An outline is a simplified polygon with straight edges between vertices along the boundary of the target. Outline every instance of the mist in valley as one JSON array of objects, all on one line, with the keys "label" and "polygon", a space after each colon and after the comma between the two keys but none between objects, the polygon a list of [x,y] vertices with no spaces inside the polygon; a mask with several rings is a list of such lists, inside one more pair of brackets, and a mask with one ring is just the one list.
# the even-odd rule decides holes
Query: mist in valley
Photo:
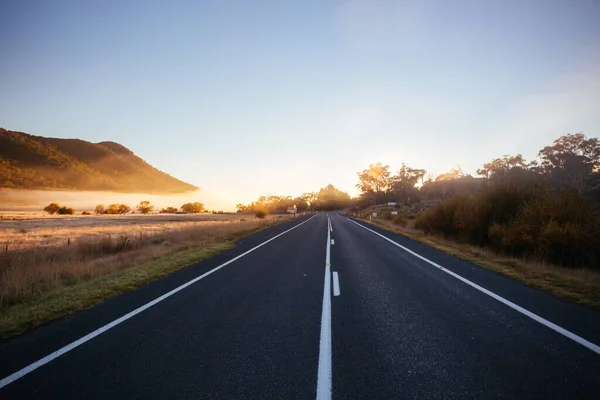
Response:
[{"label": "mist in valley", "polygon": [[93,211],[97,204],[102,204],[106,207],[111,204],[128,204],[134,211],[136,205],[143,200],[150,201],[156,211],[168,207],[174,207],[179,208],[183,204],[190,202],[202,202],[207,210],[235,211],[235,202],[228,198],[227,194],[209,192],[201,190],[174,195],[159,195],[136,193],[126,193],[83,191],[58,191],[36,190],[6,189],[0,189],[0,211],[37,211],[42,212],[43,208],[50,203],[55,202],[65,206],[71,207],[78,211]]}]

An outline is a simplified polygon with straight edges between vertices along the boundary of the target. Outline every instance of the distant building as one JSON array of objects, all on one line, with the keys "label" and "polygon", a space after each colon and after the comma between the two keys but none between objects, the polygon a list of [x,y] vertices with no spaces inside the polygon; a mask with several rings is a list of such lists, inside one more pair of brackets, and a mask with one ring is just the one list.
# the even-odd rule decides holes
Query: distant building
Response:
[{"label": "distant building", "polygon": [[293,207],[289,207],[287,208],[287,212],[290,213],[294,214],[297,213],[297,208],[295,204]]}]

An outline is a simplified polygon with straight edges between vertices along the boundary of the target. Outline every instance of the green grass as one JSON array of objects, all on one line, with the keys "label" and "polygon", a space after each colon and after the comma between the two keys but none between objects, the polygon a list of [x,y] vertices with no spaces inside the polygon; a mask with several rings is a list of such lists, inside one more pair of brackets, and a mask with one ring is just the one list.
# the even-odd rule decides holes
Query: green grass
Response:
[{"label": "green grass", "polygon": [[600,273],[592,270],[579,268],[567,268],[544,264],[539,262],[502,256],[486,249],[460,243],[436,236],[426,235],[414,229],[405,229],[395,226],[391,222],[378,220],[370,221],[359,218],[363,221],[420,242],[456,257],[509,277],[525,284],[548,292],[572,302],[600,310]]},{"label": "green grass", "polygon": [[32,328],[80,310],[89,308],[109,298],[141,286],[164,277],[175,271],[234,247],[234,242],[229,240],[180,251],[157,259],[140,264],[114,274],[79,283],[73,286],[66,286],[25,303],[21,303],[7,309],[0,317],[0,339],[20,334]]}]

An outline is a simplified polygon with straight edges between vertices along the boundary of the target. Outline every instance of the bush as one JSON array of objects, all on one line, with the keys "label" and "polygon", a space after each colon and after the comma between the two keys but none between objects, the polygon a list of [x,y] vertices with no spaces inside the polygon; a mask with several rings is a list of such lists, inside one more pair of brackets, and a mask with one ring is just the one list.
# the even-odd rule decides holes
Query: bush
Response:
[{"label": "bush", "polygon": [[405,216],[401,214],[397,214],[393,220],[393,223],[402,227],[406,227],[407,223],[407,220]]},{"label": "bush", "polygon": [[178,209],[174,207],[166,207],[168,208],[164,208],[158,213],[165,213],[174,214],[178,212]]},{"label": "bush", "polygon": [[488,192],[484,192],[474,197],[461,196],[452,198],[419,215],[416,220],[415,227],[427,233],[435,233],[454,238],[476,245],[485,246],[490,244],[489,230],[491,226],[508,222],[517,215],[521,206],[531,199],[536,194],[528,189],[503,186],[492,187]]},{"label": "bush", "polygon": [[82,215],[91,215],[91,213],[86,211],[84,211],[83,210]]},{"label": "bush", "polygon": [[454,217],[459,204],[465,199],[461,197],[457,197],[446,201],[429,210],[418,215],[415,223],[415,227],[422,230],[426,233],[437,233],[446,236],[451,236],[457,233],[454,224]]},{"label": "bush", "polygon": [[61,215],[71,215],[75,214],[75,210],[73,208],[69,208],[62,206],[64,207],[60,207],[57,212]]},{"label": "bush", "polygon": [[181,211],[188,213],[202,213],[204,210],[204,204],[197,202],[193,202],[195,203],[187,203],[181,206]]},{"label": "bush", "polygon": [[579,195],[569,194],[553,195],[549,193],[539,193],[536,197],[524,204],[516,217],[505,224],[497,224],[489,228],[489,234],[493,248],[501,252],[519,256],[531,256],[558,265],[598,268],[600,257],[600,212],[589,200]]},{"label": "bush", "polygon": [[104,214],[105,212],[104,205],[100,204],[95,207],[95,213],[98,214]]},{"label": "bush", "polygon": [[579,194],[552,193],[548,190],[531,190],[524,188],[496,187],[491,190],[474,197],[455,197],[419,215],[414,226],[428,233],[437,233],[456,240],[482,246],[488,246],[501,253],[514,256],[532,258],[558,265],[576,267],[600,268],[600,212],[596,204]]},{"label": "bush", "polygon": [[267,214],[266,213],[266,212],[262,210],[258,210],[260,211],[257,211],[255,215],[256,217],[261,219],[265,218]]},{"label": "bush", "polygon": [[124,204],[111,204],[104,212],[105,214],[109,214],[113,215],[118,214],[125,214],[129,212],[131,210],[130,207]]},{"label": "bush", "polygon": [[50,214],[54,214],[58,212],[61,207],[60,206],[58,203],[52,203],[50,204],[44,208],[44,211],[49,213]]},{"label": "bush", "polygon": [[147,214],[149,213],[153,210],[154,206],[151,205],[149,201],[141,201],[136,207],[139,212],[143,214]]}]

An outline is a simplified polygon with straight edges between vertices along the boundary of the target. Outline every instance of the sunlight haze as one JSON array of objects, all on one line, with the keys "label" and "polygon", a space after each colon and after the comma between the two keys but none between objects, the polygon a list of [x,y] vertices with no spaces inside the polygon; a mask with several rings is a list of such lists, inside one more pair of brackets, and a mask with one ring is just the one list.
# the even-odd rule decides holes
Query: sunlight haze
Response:
[{"label": "sunlight haze", "polygon": [[379,160],[396,172],[403,162],[437,176],[458,166],[472,175],[483,163],[501,155],[521,153],[529,160],[561,134],[580,132],[596,137],[600,129],[600,2],[589,0],[436,1],[262,1],[250,2],[60,1],[2,2],[0,9],[0,127],[35,135],[121,143],[158,169],[201,188],[196,197],[211,209],[235,210],[235,203],[248,203],[264,194],[296,196],[331,184],[355,196],[358,173]]}]

